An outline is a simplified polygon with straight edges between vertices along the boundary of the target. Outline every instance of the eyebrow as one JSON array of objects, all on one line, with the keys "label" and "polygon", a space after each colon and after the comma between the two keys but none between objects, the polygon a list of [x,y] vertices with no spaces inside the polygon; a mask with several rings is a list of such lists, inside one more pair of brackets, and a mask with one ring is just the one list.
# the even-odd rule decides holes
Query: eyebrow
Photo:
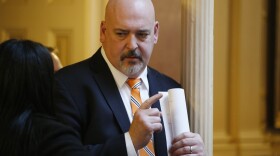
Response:
[{"label": "eyebrow", "polygon": [[151,31],[147,29],[143,29],[145,30],[140,30],[136,32],[145,33],[150,33]]},{"label": "eyebrow", "polygon": [[[125,32],[131,32],[128,30],[123,29],[119,28],[115,28],[117,29],[114,29],[114,32],[120,31]],[[137,30],[137,33],[141,32],[139,33],[146,32],[150,33],[151,31],[148,29],[144,29],[142,30]]]},{"label": "eyebrow", "polygon": [[123,29],[117,28],[113,30],[115,31],[113,32],[119,31],[128,32],[130,31]]}]

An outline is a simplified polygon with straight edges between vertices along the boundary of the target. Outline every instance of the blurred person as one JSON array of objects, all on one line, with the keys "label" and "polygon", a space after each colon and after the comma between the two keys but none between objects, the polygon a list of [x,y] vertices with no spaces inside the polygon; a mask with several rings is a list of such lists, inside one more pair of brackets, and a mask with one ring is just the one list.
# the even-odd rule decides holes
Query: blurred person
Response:
[{"label": "blurred person", "polygon": [[[63,155],[72,156],[88,156],[89,154],[83,145],[73,139],[76,134],[72,129],[59,122],[55,117],[53,101],[53,85],[54,71],[52,59],[48,50],[44,46],[39,43],[28,40],[24,40],[10,39],[0,44],[0,156],[59,156]],[[74,142],[69,143],[69,139]]]},{"label": "blurred person", "polygon": [[[143,156],[147,155],[168,156],[164,127],[161,116],[159,100],[162,95],[157,93],[160,91],[166,91],[172,88],[176,88],[181,87],[178,83],[169,77],[162,74],[147,65],[148,65],[154,46],[157,43],[159,31],[159,23],[155,19],[155,14],[153,5],[151,0],[109,0],[105,12],[105,19],[100,26],[100,39],[102,46],[92,57],[78,63],[65,67],[56,73],[55,92],[55,105],[58,117],[74,129],[79,134],[77,139],[83,144],[90,144],[89,148],[94,155],[103,156],[131,156],[138,155]],[[172,143],[172,147],[169,151],[172,156],[187,155],[204,155],[204,144],[200,135],[196,133],[186,132],[175,137]],[[140,109],[135,109],[132,103],[137,104]],[[129,83],[135,80],[137,83],[132,85]],[[138,97],[135,96],[135,90],[138,91]]]},{"label": "blurred person", "polygon": [[63,66],[59,58],[56,53],[59,51],[55,48],[49,47],[46,48],[49,50],[49,51],[51,55],[53,62],[54,68],[54,72],[56,72],[62,68],[63,68]]}]

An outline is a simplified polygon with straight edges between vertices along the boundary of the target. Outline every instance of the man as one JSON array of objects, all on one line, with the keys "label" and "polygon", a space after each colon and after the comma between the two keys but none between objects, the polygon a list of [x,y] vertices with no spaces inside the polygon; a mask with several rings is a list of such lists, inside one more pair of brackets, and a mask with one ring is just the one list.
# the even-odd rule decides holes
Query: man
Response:
[{"label": "man", "polygon": [[[100,27],[100,40],[103,46],[92,57],[79,63],[64,68],[56,74],[56,87],[55,100],[58,112],[58,116],[69,125],[72,126],[79,135],[78,138],[90,150],[93,155],[117,155],[121,156],[128,155],[130,156],[139,154],[142,156],[143,149],[151,155],[163,156],[167,156],[165,133],[160,111],[160,106],[158,100],[162,95],[157,93],[160,91],[166,91],[171,88],[176,88],[181,87],[177,82],[147,66],[154,46],[158,40],[159,24],[155,19],[155,14],[153,5],[151,0],[109,0],[106,7],[105,18]],[[170,153],[175,156],[189,154],[204,155],[203,142],[200,136],[194,133],[183,133],[175,138]],[[128,82],[136,77],[139,81],[141,99],[141,107],[134,112],[130,101],[132,92]]]}]

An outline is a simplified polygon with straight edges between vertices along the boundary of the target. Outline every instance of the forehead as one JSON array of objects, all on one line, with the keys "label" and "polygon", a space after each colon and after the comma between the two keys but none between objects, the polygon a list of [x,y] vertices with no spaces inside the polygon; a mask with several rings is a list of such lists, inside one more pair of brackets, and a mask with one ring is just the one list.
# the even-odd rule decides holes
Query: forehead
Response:
[{"label": "forehead", "polygon": [[139,30],[144,29],[149,29],[153,28],[154,22],[149,16],[141,14],[122,14],[124,15],[119,14],[115,14],[113,19],[112,17],[109,21],[105,21],[109,23],[108,27],[112,27],[114,29],[135,29]]},{"label": "forehead", "polygon": [[[145,3],[144,4],[145,0],[132,0],[127,3],[123,4],[120,2],[106,8],[106,23],[114,27],[134,27],[147,29],[145,28],[153,26],[155,20],[154,17],[154,10],[152,5]],[[115,0],[116,3],[119,0]]]}]

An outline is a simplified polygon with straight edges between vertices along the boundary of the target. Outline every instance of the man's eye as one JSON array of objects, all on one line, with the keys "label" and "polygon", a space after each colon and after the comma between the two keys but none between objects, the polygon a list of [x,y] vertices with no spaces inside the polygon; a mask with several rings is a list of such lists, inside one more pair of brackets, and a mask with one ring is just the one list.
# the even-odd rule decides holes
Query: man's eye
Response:
[{"label": "man's eye", "polygon": [[125,37],[127,33],[121,32],[116,32],[116,35],[120,37]]},{"label": "man's eye", "polygon": [[146,39],[149,34],[147,33],[138,33],[137,36],[142,39]]}]

